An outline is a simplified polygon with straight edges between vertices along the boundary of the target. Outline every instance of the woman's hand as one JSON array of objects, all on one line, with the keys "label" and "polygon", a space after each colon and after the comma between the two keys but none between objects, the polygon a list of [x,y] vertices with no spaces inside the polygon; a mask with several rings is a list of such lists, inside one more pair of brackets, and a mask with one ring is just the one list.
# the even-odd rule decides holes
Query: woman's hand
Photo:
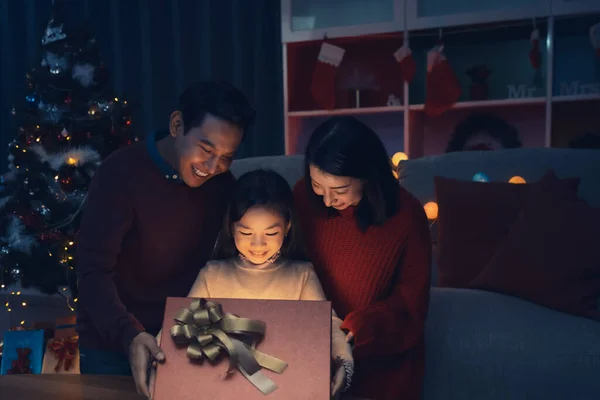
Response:
[{"label": "woman's hand", "polygon": [[354,333],[353,335],[352,331],[348,331],[345,338],[346,342],[350,344],[352,347],[354,339]]},{"label": "woman's hand", "polygon": [[341,392],[345,385],[347,377],[346,370],[343,363],[341,358],[337,357],[334,361],[335,371],[331,384],[331,395],[333,399],[338,399]]}]

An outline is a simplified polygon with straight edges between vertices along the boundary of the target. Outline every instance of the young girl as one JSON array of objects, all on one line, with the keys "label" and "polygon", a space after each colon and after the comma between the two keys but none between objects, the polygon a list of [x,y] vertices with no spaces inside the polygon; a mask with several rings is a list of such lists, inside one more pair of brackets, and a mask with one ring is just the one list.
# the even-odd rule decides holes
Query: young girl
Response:
[{"label": "young girl", "polygon": [[[302,256],[293,208],[293,193],[286,180],[274,171],[256,170],[242,175],[237,182],[232,201],[226,213],[224,224],[218,238],[214,254],[214,260],[208,262],[201,270],[187,297],[196,298],[232,298],[282,300],[327,300],[311,263],[300,260]],[[334,312],[332,318],[332,356],[336,371],[332,383],[332,395],[336,396],[349,387],[353,368],[353,359],[351,349],[340,326],[342,322]]]}]

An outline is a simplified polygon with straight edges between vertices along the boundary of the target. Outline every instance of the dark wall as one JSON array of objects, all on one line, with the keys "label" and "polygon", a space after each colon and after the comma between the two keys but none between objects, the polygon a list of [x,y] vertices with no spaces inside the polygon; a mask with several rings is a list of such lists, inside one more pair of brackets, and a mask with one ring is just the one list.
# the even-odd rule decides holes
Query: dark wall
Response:
[{"label": "dark wall", "polygon": [[[67,23],[75,25],[85,24],[98,41],[105,63],[111,74],[113,88],[131,103],[140,105],[133,120],[142,135],[154,129],[166,127],[170,113],[176,105],[177,96],[188,83],[201,79],[225,79],[243,90],[257,109],[257,122],[253,131],[239,151],[238,157],[283,154],[283,100],[279,0],[57,0],[60,11]],[[14,125],[10,111],[14,105],[24,101],[25,72],[39,63],[39,43],[52,10],[52,0],[0,0],[0,172],[6,171],[7,145],[14,135]]]}]

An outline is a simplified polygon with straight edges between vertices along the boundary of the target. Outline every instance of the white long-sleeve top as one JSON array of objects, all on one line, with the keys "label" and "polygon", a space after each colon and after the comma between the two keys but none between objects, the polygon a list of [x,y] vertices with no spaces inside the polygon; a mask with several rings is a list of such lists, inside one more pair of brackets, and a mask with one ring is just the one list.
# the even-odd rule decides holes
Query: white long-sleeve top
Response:
[{"label": "white long-sleeve top", "polygon": [[[237,257],[228,260],[210,261],[201,270],[187,297],[200,298],[229,298],[279,300],[297,300],[320,301],[326,300],[322,287],[310,262],[279,260],[275,262],[256,265]],[[340,328],[342,322],[333,311],[332,316],[332,356],[341,358],[348,361],[352,360],[351,348],[346,341],[344,332]]]}]

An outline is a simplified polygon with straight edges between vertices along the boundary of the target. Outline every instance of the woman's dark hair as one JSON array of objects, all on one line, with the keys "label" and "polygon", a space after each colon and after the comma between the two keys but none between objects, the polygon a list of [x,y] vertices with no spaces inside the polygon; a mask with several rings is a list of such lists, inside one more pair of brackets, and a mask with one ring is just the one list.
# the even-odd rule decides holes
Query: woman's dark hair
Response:
[{"label": "woman's dark hair", "polygon": [[282,244],[281,257],[296,260],[304,260],[305,256],[300,245],[299,228],[293,207],[293,194],[289,184],[282,176],[272,170],[260,169],[245,173],[237,180],[231,202],[225,214],[223,226],[219,234],[213,254],[213,259],[221,260],[233,257],[238,254],[233,235],[233,225],[240,220],[249,209],[255,206],[261,206],[273,211],[280,213],[287,223],[290,223],[290,229]]},{"label": "woman's dark hair", "polygon": [[305,156],[305,179],[307,192],[313,199],[316,207],[327,210],[330,215],[338,212],[333,209],[329,208],[324,205],[321,197],[314,193],[310,175],[310,166],[312,165],[327,174],[360,179],[364,185],[362,198],[358,205],[355,215],[359,228],[364,231],[370,226],[383,224],[387,219],[396,214],[398,207],[399,184],[393,175],[391,162],[383,143],[376,133],[361,121],[351,116],[331,118],[320,124],[312,134],[307,145]]},{"label": "woman's dark hair", "polygon": [[453,152],[463,151],[465,145],[470,138],[475,135],[483,132],[502,143],[503,148],[520,148],[522,145],[519,139],[519,135],[517,129],[513,126],[507,123],[507,121],[492,114],[486,113],[479,113],[471,115],[456,126],[446,149],[446,153]]},{"label": "woman's dark hair", "polygon": [[255,111],[241,91],[228,83],[224,82],[208,81],[206,82],[195,82],[186,88],[179,98],[178,109],[182,114],[184,129],[184,134],[190,130],[201,125],[204,121],[205,117],[209,114],[229,122],[235,125],[241,129],[244,135],[254,122],[255,118]]}]

